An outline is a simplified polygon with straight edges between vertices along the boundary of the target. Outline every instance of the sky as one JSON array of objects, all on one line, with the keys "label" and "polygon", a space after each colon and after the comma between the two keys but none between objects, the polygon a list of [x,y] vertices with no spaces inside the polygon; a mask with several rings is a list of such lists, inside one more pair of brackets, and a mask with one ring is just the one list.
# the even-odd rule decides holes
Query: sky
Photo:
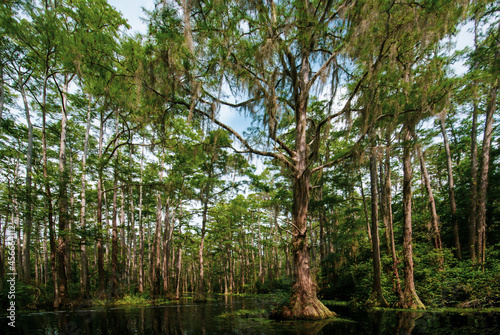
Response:
[{"label": "sky", "polygon": [[153,0],[108,0],[108,3],[122,13],[122,14],[127,20],[130,26],[133,27],[128,31],[133,34],[133,30],[144,34],[147,32],[147,25],[140,19],[146,17],[145,13],[143,12],[142,8],[149,10],[153,10],[155,1]]},{"label": "sky", "polygon": [[[147,17],[142,8],[149,10],[153,10],[156,0],[108,0],[109,3],[119,11],[120,11],[127,20],[131,28],[127,33],[132,35],[136,32],[146,34],[147,30],[147,24],[141,19]],[[241,135],[251,123],[251,119],[243,116],[233,109],[223,106],[220,108],[219,120],[231,127]],[[470,31],[472,27],[471,22],[461,28],[459,33],[450,39],[455,43],[457,51],[473,44],[473,35]],[[458,62],[451,67],[457,75],[461,75],[467,70],[463,65],[463,63]]]}]

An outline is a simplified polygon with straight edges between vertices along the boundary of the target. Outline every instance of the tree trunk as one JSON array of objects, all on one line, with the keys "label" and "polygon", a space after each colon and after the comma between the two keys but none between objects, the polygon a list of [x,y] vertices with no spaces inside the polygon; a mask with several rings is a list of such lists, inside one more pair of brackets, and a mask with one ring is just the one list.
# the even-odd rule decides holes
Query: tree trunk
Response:
[{"label": "tree trunk", "polygon": [[46,132],[46,100],[47,80],[47,76],[45,76],[41,109],[42,109],[42,136],[43,168],[43,172],[45,188],[45,193],[47,210],[47,214],[49,226],[49,240],[51,257],[51,270],[54,288],[54,308],[59,308],[61,304],[56,266],[56,254],[55,231],[55,227],[53,217],[52,195],[51,194],[50,185],[48,175],[47,143]]},{"label": "tree trunk", "polygon": [[[137,282],[137,241],[135,227],[135,209],[133,193],[133,188],[129,187],[130,208],[129,215],[129,239],[132,244],[131,266],[130,275],[131,282],[134,286],[134,291],[136,288],[135,286]],[[130,148],[129,167],[132,172],[132,145]],[[132,184],[132,180],[130,179],[128,184]]]},{"label": "tree trunk", "polygon": [[[84,151],[82,157],[82,170],[81,193],[81,204],[80,223],[82,231],[85,232],[86,230],[86,184],[87,186],[86,163],[87,157],[91,123],[91,95],[88,96],[89,104],[87,114],[87,121],[84,146]],[[81,294],[82,298],[87,298],[89,294],[90,285],[89,284],[88,263],[86,249],[86,235],[82,234],[80,243],[81,257]]]},{"label": "tree trunk", "polygon": [[385,237],[386,251],[389,256],[391,253],[391,245],[390,232],[388,223],[388,219],[389,215],[388,210],[385,199],[385,181],[384,164],[381,163],[379,166],[379,179],[380,190],[379,194],[380,212],[381,218],[383,222],[385,230],[384,229]]},{"label": "tree trunk", "polygon": [[383,306],[387,308],[388,304],[383,295],[381,283],[381,266],[380,245],[378,229],[378,192],[377,181],[378,183],[377,168],[378,153],[376,147],[372,145],[370,160],[370,179],[371,201],[371,232],[373,271],[373,280],[372,291],[366,303],[367,305],[374,306]]},{"label": "tree trunk", "polygon": [[206,227],[208,208],[208,203],[209,187],[207,184],[205,195],[204,193],[202,220],[201,234],[201,238],[198,259],[199,257],[199,276],[195,300],[193,301],[202,302],[208,301],[205,296],[204,277],[204,261],[203,256],[205,235],[206,231]]},{"label": "tree trunk", "polygon": [[60,140],[59,163],[59,230],[57,254],[58,262],[58,279],[59,291],[62,305],[66,304],[68,297],[68,290],[66,268],[65,262],[67,243],[66,245],[68,219],[69,215],[68,208],[68,197],[67,193],[68,183],[68,173],[66,165],[66,143],[67,121],[67,93],[69,82],[67,74],[64,79],[63,89],[60,91],[62,103],[61,108],[61,129]]},{"label": "tree trunk", "polygon": [[[117,273],[118,271],[118,239],[117,222],[118,210],[117,206],[118,186],[118,150],[116,150],[114,154],[114,165],[113,169],[114,173],[113,190],[112,217],[112,231],[111,260],[110,297],[117,297],[118,283]],[[116,111],[115,137],[115,141],[114,146],[116,147],[118,144],[118,131],[119,129],[118,114]]]},{"label": "tree trunk", "polygon": [[153,299],[157,299],[159,295],[160,279],[160,260],[161,238],[162,213],[161,211],[162,207],[162,203],[161,196],[159,190],[156,196],[157,200],[156,211],[156,225],[151,251],[150,265],[151,269],[151,292]]},{"label": "tree trunk", "polygon": [[[482,147],[482,160],[479,178],[478,197],[477,220],[477,247],[476,254],[479,263],[485,263],[486,236],[486,201],[488,181],[488,175],[490,160],[490,152],[493,128],[494,120],[493,118],[496,107],[497,99],[497,93],[499,84],[499,80],[497,76],[495,83],[490,90],[488,99],[489,99],[486,111],[486,122],[484,132]],[[494,57],[499,60],[500,46],[498,46]]]},{"label": "tree trunk", "polygon": [[411,151],[412,147],[411,140],[411,133],[414,131],[410,125],[405,124],[403,131],[404,148],[403,157],[403,242],[404,268],[405,287],[404,292],[404,298],[401,308],[418,309],[423,309],[425,307],[420,300],[415,289],[413,264],[412,243],[412,174]]},{"label": "tree trunk", "polygon": [[283,307],[281,317],[303,319],[323,319],[335,316],[317,297],[316,293],[317,287],[313,280],[310,265],[310,249],[307,239],[307,216],[310,197],[310,185],[311,171],[309,165],[309,152],[306,135],[307,125],[308,90],[306,88],[308,84],[310,67],[308,59],[309,55],[305,52],[302,56],[302,62],[298,82],[300,91],[295,97],[296,108],[295,113],[295,151],[293,175],[293,199],[292,222],[293,229],[292,248],[295,282],[292,289],[292,294],[289,305]]},{"label": "tree trunk", "polygon": [[[26,206],[25,219],[23,233],[24,233],[23,240],[23,263],[22,261],[23,266],[22,277],[25,282],[29,284],[31,280],[30,251],[31,244],[30,240],[32,225],[32,172],[33,150],[33,126],[31,122],[29,105],[24,87],[21,83],[20,88],[25,110],[25,115],[28,128],[28,144],[26,156],[27,161],[26,166]],[[3,81],[2,84],[2,95],[1,99],[3,100]]]},{"label": "tree trunk", "polygon": [[[471,185],[470,190],[470,197],[469,230],[469,247],[471,262],[476,263],[477,232],[477,214],[478,176],[478,164],[477,127],[478,102],[477,91],[477,81],[473,79],[472,86],[473,91],[472,95],[473,103],[472,118],[471,141],[471,174],[470,181]],[[475,15],[474,22],[474,49],[477,50],[478,20]]]},{"label": "tree trunk", "polygon": [[[417,154],[420,161],[420,164],[425,186],[428,197],[429,204],[431,215],[431,223],[432,235],[434,243],[436,249],[441,250],[442,246],[439,228],[438,218],[436,208],[436,206],[430,181],[423,154],[420,146],[417,146]],[[440,260],[441,266],[443,263],[443,259],[441,256]]]},{"label": "tree trunk", "polygon": [[372,247],[372,233],[370,227],[370,223],[368,215],[368,211],[367,206],[363,183],[361,174],[359,174],[360,189],[361,191],[363,205],[365,220],[366,224],[367,234],[369,239],[370,247]]},{"label": "tree trunk", "polygon": [[[180,286],[181,280],[182,260],[182,243],[179,237],[179,242],[177,262],[177,268],[176,285],[176,289],[175,298],[177,301],[180,297]],[[180,237],[182,233],[181,224],[181,217],[179,217],[179,226],[178,230],[179,236]]]},{"label": "tree trunk", "polygon": [[478,104],[476,99],[474,99],[474,105],[472,113],[471,147],[471,174],[470,179],[471,183],[470,194],[470,204],[469,227],[469,244],[470,258],[474,264],[476,261],[477,233],[477,214],[478,182],[478,161],[477,154],[478,156],[477,139],[477,114]]},{"label": "tree trunk", "polygon": [[460,244],[458,223],[457,219],[456,210],[456,204],[454,190],[454,183],[452,165],[451,153],[445,126],[445,118],[444,114],[440,114],[440,124],[443,137],[447,161],[448,185],[449,198],[450,200],[451,218],[452,222],[454,243],[455,248],[454,252],[456,259],[461,259],[461,249]]},{"label": "tree trunk", "polygon": [[0,120],[3,119],[3,113],[5,97],[4,86],[4,81],[3,64],[0,64]]},{"label": "tree trunk", "polygon": [[139,223],[139,263],[138,267],[139,267],[138,271],[139,277],[139,292],[142,293],[144,292],[144,232],[142,216],[142,211],[143,185],[142,187],[143,179],[143,170],[144,150],[144,146],[141,155],[140,172],[140,176],[139,197],[139,213],[138,217]]},{"label": "tree trunk", "polygon": [[100,117],[99,147],[98,151],[99,161],[98,170],[97,193],[97,213],[96,217],[97,233],[97,257],[98,279],[98,298],[103,298],[105,295],[105,284],[104,261],[103,238],[103,225],[102,221],[103,197],[103,170],[104,168],[102,160],[103,152],[104,123],[104,116],[102,111]]},{"label": "tree trunk", "polygon": [[163,292],[166,293],[169,291],[169,266],[171,250],[171,242],[173,233],[175,216],[175,212],[170,210],[170,199],[167,199],[165,217],[164,221],[165,225],[164,235],[163,242],[164,240],[163,263]]},{"label": "tree trunk", "polygon": [[0,214],[0,291],[3,291],[4,287],[5,271],[5,247],[6,229],[8,224],[6,219],[5,225],[4,223],[3,228],[2,230],[2,217]]}]

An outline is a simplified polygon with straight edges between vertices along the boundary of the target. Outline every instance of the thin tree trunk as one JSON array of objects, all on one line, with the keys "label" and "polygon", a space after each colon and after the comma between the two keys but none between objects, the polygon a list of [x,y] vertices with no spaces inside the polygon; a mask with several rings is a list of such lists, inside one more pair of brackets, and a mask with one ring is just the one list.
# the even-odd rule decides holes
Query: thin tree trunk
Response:
[{"label": "thin tree trunk", "polygon": [[[473,103],[472,118],[471,141],[471,174],[470,181],[471,185],[470,192],[470,200],[469,231],[469,248],[471,261],[475,264],[476,260],[477,234],[477,213],[478,181],[478,164],[477,127],[478,104],[477,91],[477,83],[473,79],[472,86],[473,91],[472,95]],[[474,22],[474,49],[477,50],[478,20],[475,15]]]},{"label": "thin tree trunk", "polygon": [[68,184],[68,173],[66,165],[66,150],[67,116],[67,92],[69,83],[69,79],[68,75],[65,75],[62,91],[60,91],[62,103],[61,106],[61,129],[60,140],[59,163],[59,230],[57,254],[58,258],[58,265],[59,291],[62,305],[64,305],[69,297],[68,296],[68,290],[66,268],[65,261],[67,244],[66,243],[66,239],[68,220],[69,215],[68,208],[68,196],[67,192]]},{"label": "thin tree trunk", "polygon": [[[111,250],[112,248],[111,257],[111,289],[110,296],[115,298],[118,294],[118,251],[118,231],[117,226],[118,206],[117,202],[118,192],[118,150],[114,151],[113,173],[114,171],[113,192],[112,215],[112,241]],[[119,128],[119,124],[118,111],[116,111],[115,132],[115,136],[114,147],[118,146]]]},{"label": "thin tree trunk", "polygon": [[[437,213],[436,206],[430,181],[423,154],[420,146],[417,146],[417,153],[420,163],[422,173],[427,194],[428,194],[428,198],[431,216],[431,223],[432,235],[434,243],[436,249],[441,250],[442,246],[439,228],[438,218]],[[440,261],[441,265],[443,264],[443,260],[441,256]]]},{"label": "thin tree trunk", "polygon": [[[131,276],[131,281],[135,288],[137,281],[137,241],[135,229],[135,209],[133,193],[133,188],[129,187],[130,208],[129,217],[129,239],[132,244],[131,267],[130,278]],[[132,145],[130,148],[129,167],[132,171]],[[130,178],[129,183],[130,185],[132,181]]]},{"label": "thin tree trunk", "polygon": [[258,230],[258,244],[259,264],[259,278],[261,283],[265,282],[264,281],[264,278],[262,262],[263,253],[262,246],[261,228],[260,219],[260,213],[259,213],[257,218]]},{"label": "thin tree trunk", "polygon": [[378,229],[378,192],[377,181],[378,183],[377,168],[378,152],[376,147],[372,145],[370,160],[370,179],[371,201],[371,234],[372,238],[371,240],[372,244],[373,278],[372,291],[366,304],[374,306],[378,305],[386,307],[389,306],[383,295],[381,283],[381,266],[380,245]]},{"label": "thin tree trunk", "polygon": [[208,208],[209,185],[207,185],[204,193],[202,218],[201,237],[199,252],[198,259],[199,257],[199,277],[196,294],[195,301],[202,302],[206,301],[205,293],[204,280],[204,261],[203,256],[204,246],[206,227]]},{"label": "thin tree trunk", "polygon": [[401,308],[417,309],[417,308],[421,309],[425,308],[418,296],[415,288],[414,277],[412,243],[412,175],[413,175],[411,159],[411,151],[412,147],[411,140],[411,133],[414,131],[410,125],[405,124],[403,131],[404,148],[403,157],[403,244],[404,266],[404,276],[405,280],[404,299]]},{"label": "thin tree trunk", "polygon": [[[80,225],[83,232],[87,231],[86,230],[86,188],[87,184],[86,163],[88,152],[88,148],[90,132],[91,122],[91,97],[89,94],[88,98],[89,104],[88,106],[86,131],[85,135],[84,150],[82,158],[82,170],[81,193],[81,202]],[[81,257],[81,295],[84,299],[88,297],[89,293],[88,263],[86,249],[86,239],[85,234],[82,234],[80,243]]]},{"label": "thin tree trunk", "polygon": [[[151,258],[151,289],[152,295],[154,299],[158,298],[159,294],[161,278],[161,256],[161,238],[162,216],[162,204],[161,193],[158,189],[156,197],[157,197],[156,214],[156,228],[155,233],[153,239],[153,244]],[[163,162],[164,152],[161,159],[160,170],[160,184],[163,180],[163,172],[164,164]]]},{"label": "thin tree trunk", "polygon": [[477,106],[478,102],[474,98],[474,105],[472,113],[471,147],[471,173],[470,204],[469,227],[469,245],[470,257],[473,263],[476,263],[477,234],[477,216],[478,194],[478,161],[477,154],[478,156],[477,135]]},{"label": "thin tree trunk", "polygon": [[102,160],[103,152],[104,122],[104,116],[102,111],[100,117],[99,146],[98,152],[99,160],[98,172],[97,193],[97,213],[96,217],[97,233],[97,257],[98,279],[98,297],[103,298],[105,294],[105,284],[104,261],[103,238],[103,225],[102,221],[103,197],[103,168],[104,168]]},{"label": "thin tree trunk", "polygon": [[[31,280],[30,251],[31,243],[30,239],[32,226],[32,172],[33,150],[33,126],[31,122],[29,105],[23,84],[20,84],[20,90],[24,104],[25,114],[28,130],[28,144],[26,156],[27,161],[26,166],[26,200],[25,217],[23,233],[24,233],[23,240],[23,263],[22,261],[23,266],[22,277],[25,282],[29,284]],[[1,98],[3,101],[3,77],[2,80],[2,87]]]},{"label": "thin tree trunk", "polygon": [[60,296],[58,287],[56,267],[56,254],[55,231],[53,216],[52,194],[51,193],[48,172],[47,144],[46,127],[46,105],[48,74],[45,71],[42,92],[42,101],[40,105],[42,112],[42,162],[46,202],[49,234],[51,269],[54,291],[54,308],[58,308],[60,305]]},{"label": "thin tree trunk", "polygon": [[384,164],[381,163],[379,166],[379,174],[380,182],[379,180],[380,188],[380,193],[379,191],[380,196],[379,200],[380,206],[380,213],[385,229],[384,234],[385,232],[386,251],[388,255],[391,254],[391,249],[390,232],[388,222],[389,213],[388,212],[388,208],[385,199],[385,181]]},{"label": "thin tree trunk", "polygon": [[370,223],[369,219],[367,206],[365,193],[364,192],[364,188],[361,175],[360,173],[359,177],[360,187],[362,198],[364,213],[366,225],[367,235],[368,233],[370,247],[372,247],[372,233],[370,227]]},{"label": "thin tree trunk", "polygon": [[118,184],[117,179],[116,163],[115,162],[114,173],[114,181],[113,185],[114,189],[113,192],[112,215],[112,225],[111,262],[111,269],[110,288],[111,286],[110,295],[112,297],[117,297],[118,283],[117,273],[118,271],[118,242],[117,219],[118,212],[117,205],[117,195],[118,191],[117,188]]},{"label": "thin tree trunk", "polygon": [[451,153],[445,126],[445,117],[443,113],[440,116],[440,124],[443,137],[447,161],[448,185],[448,189],[450,204],[451,213],[452,217],[451,216],[453,231],[454,244],[455,248],[454,252],[456,259],[461,259],[461,249],[460,244],[458,223],[457,219],[456,210],[456,205],[454,189],[454,183],[452,165]]},{"label": "thin tree trunk", "polygon": [[140,174],[139,198],[139,213],[138,217],[139,223],[139,263],[138,267],[139,277],[139,292],[142,293],[144,292],[144,232],[142,216],[142,207],[143,189],[142,185],[143,181],[143,170],[144,150],[144,146],[141,153]]},{"label": "thin tree trunk", "polygon": [[3,230],[2,227],[2,217],[0,214],[0,291],[3,291],[4,287],[5,271],[5,260],[4,262],[5,256],[5,232],[7,225],[7,221],[3,226]]},{"label": "thin tree trunk", "polygon": [[[499,80],[498,77],[490,90],[488,99],[489,99],[486,111],[486,121],[482,146],[482,160],[479,178],[478,197],[477,220],[477,248],[476,252],[478,261],[480,263],[484,263],[486,259],[485,255],[486,243],[486,203],[488,180],[488,176],[490,160],[490,152],[494,120],[494,113],[496,108]],[[498,45],[495,54],[496,61],[500,58],[500,45]]]},{"label": "thin tree trunk", "polygon": [[[177,266],[176,291],[175,298],[177,301],[180,297],[180,285],[181,281],[182,261],[182,243],[181,241],[178,248]],[[178,230],[179,236],[180,237],[182,233],[181,224],[181,216],[179,219],[179,226]]]},{"label": "thin tree trunk", "polygon": [[164,239],[163,264],[163,292],[167,293],[169,289],[169,264],[171,252],[171,242],[174,228],[175,212],[170,210],[170,199],[167,199],[165,217],[165,221],[164,219],[165,225],[164,236],[163,241]]},{"label": "thin tree trunk", "polygon": [[3,118],[3,114],[5,98],[4,85],[4,79],[3,64],[0,64],[0,120]]}]

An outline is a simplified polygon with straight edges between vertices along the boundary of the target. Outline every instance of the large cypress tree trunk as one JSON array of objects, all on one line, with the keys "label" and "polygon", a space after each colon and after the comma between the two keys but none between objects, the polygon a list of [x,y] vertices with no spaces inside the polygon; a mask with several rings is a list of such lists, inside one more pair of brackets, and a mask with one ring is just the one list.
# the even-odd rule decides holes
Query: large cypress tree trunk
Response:
[{"label": "large cypress tree trunk", "polygon": [[414,279],[412,244],[412,180],[413,174],[411,160],[411,152],[412,148],[411,139],[411,134],[413,130],[411,126],[406,123],[403,127],[403,147],[404,145],[403,154],[403,224],[403,244],[404,266],[404,276],[405,282],[404,295],[404,299],[401,307],[410,309],[425,308],[418,296],[415,288]]},{"label": "large cypress tree trunk", "polygon": [[378,190],[377,183],[378,179],[377,172],[377,166],[378,154],[376,146],[372,146],[370,160],[370,178],[371,200],[371,232],[373,272],[373,278],[372,291],[366,303],[368,305],[374,306],[378,305],[386,307],[389,306],[383,295],[381,283],[381,266],[380,245],[378,229]]},{"label": "large cypress tree trunk", "polygon": [[292,295],[288,306],[284,306],[281,316],[285,318],[310,319],[323,319],[332,317],[336,315],[320,302],[316,294],[317,286],[313,281],[311,272],[310,253],[307,234],[307,216],[310,197],[310,183],[311,173],[309,165],[309,153],[306,134],[307,124],[308,90],[306,89],[309,79],[310,64],[308,59],[309,55],[305,52],[302,56],[302,62],[298,82],[300,92],[296,95],[295,126],[295,151],[293,175],[293,199],[292,222],[293,229],[292,248],[295,282],[292,288]]}]

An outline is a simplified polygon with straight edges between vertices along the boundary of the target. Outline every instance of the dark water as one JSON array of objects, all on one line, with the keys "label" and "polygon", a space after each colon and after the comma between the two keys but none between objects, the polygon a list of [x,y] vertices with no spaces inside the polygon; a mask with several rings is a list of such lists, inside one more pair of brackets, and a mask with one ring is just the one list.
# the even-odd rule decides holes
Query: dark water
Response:
[{"label": "dark water", "polygon": [[34,313],[16,316],[16,328],[9,327],[7,317],[0,318],[0,334],[40,334],[77,335],[90,334],[95,335],[160,334],[305,334],[476,334],[500,334],[500,313],[451,313],[378,311],[369,313],[361,309],[357,310],[341,306],[330,306],[340,317],[342,321],[302,322],[278,322],[265,319],[239,318],[232,320],[217,318],[222,313],[238,310],[268,309],[271,302],[263,298],[250,298],[224,296],[200,305],[187,300],[163,306],[138,308],[108,308],[59,312]]}]

